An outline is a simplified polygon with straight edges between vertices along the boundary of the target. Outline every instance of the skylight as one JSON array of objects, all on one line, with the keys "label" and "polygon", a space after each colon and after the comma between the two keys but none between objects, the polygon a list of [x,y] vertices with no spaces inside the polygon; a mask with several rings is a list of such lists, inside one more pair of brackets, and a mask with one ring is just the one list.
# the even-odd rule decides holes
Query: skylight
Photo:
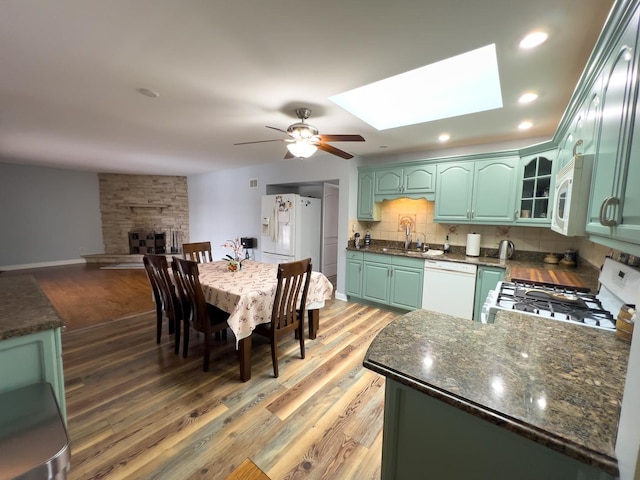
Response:
[{"label": "skylight", "polygon": [[330,100],[377,129],[382,130],[495,109],[503,107],[495,45],[491,44],[487,46],[382,80],[330,97]]}]

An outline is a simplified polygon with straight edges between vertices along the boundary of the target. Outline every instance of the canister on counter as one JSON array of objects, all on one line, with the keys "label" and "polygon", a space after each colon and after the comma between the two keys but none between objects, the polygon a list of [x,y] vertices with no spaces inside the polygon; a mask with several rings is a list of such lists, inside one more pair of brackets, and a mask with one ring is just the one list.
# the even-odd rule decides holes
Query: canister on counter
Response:
[{"label": "canister on counter", "polygon": [[631,342],[633,333],[634,325],[636,317],[636,311],[634,306],[626,304],[621,307],[616,320],[616,336],[624,341]]}]

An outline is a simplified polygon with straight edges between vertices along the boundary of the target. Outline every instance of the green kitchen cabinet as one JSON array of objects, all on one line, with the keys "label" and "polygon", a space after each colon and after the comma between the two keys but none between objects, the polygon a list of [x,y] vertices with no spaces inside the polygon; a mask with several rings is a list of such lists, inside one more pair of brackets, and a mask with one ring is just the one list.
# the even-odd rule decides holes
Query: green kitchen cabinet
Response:
[{"label": "green kitchen cabinet", "polygon": [[39,331],[25,335],[0,340],[0,393],[36,383],[48,382],[52,386],[62,417],[66,420],[66,406],[62,358],[61,327]]},{"label": "green kitchen cabinet", "polygon": [[416,164],[399,167],[385,168],[378,168],[375,172],[375,184],[374,195],[376,201],[388,200],[402,197],[411,198],[427,198],[435,192],[436,166],[433,164]]},{"label": "green kitchen cabinet", "polygon": [[476,277],[474,309],[473,320],[476,321],[481,321],[481,313],[483,305],[489,292],[497,287],[498,282],[504,280],[505,272],[504,268],[484,266],[478,266]]},{"label": "green kitchen cabinet", "polygon": [[607,114],[601,114],[598,125],[589,206],[587,218],[586,231],[592,241],[635,254],[640,251],[640,247],[626,248],[624,243],[640,244],[640,192],[637,186],[640,179],[640,166],[638,160],[640,149],[640,129],[636,123],[638,86],[638,55],[635,47],[638,39],[638,12],[636,12],[609,55],[601,73],[602,85],[601,111]]},{"label": "green kitchen cabinet", "polygon": [[[431,396],[411,388],[392,378],[386,378],[385,389],[381,476],[381,480],[422,479],[426,478],[447,479],[535,480],[539,479],[568,480],[613,480],[613,476],[509,430]],[[439,367],[435,358],[433,368]]]},{"label": "green kitchen cabinet", "polygon": [[370,169],[361,169],[358,174],[358,186],[357,209],[357,219],[365,221],[378,221],[381,219],[380,214],[380,209],[379,205],[375,203],[374,198],[375,176],[375,171]]},{"label": "green kitchen cabinet", "polygon": [[424,269],[424,260],[404,257],[393,257],[390,281],[390,297],[389,304],[395,307],[410,310],[421,308],[422,300]]},{"label": "green kitchen cabinet", "polygon": [[551,212],[555,183],[555,173],[553,157],[557,152],[551,151],[521,158],[518,192],[516,196],[516,207],[514,213],[517,224],[528,225],[549,226],[551,221]]},{"label": "green kitchen cabinet", "polygon": [[388,304],[390,299],[391,273],[392,268],[391,261],[392,257],[388,255],[372,254],[365,254],[363,265],[363,291],[362,298],[377,303]]},{"label": "green kitchen cabinet", "polygon": [[445,162],[437,165],[437,178],[435,200],[435,210],[434,221],[442,223],[471,223],[508,224],[514,222],[514,203],[519,162],[519,157],[508,156],[498,158],[459,162]]},{"label": "green kitchen cabinet", "polygon": [[363,252],[349,251],[348,249],[346,257],[346,293],[348,296],[361,297],[362,293],[363,265]]},{"label": "green kitchen cabinet", "polygon": [[347,251],[347,295],[378,304],[391,306],[399,309],[410,310],[421,308],[424,268],[424,259],[364,252]]}]

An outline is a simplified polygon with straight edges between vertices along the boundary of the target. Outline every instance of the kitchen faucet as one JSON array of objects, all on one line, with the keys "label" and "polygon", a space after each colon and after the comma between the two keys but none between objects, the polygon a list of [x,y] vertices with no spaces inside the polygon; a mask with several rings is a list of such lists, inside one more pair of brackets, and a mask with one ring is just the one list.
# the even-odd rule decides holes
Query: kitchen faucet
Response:
[{"label": "kitchen faucet", "polygon": [[405,250],[409,249],[409,246],[411,242],[411,227],[409,223],[408,222],[405,226],[405,242],[404,246]]},{"label": "kitchen faucet", "polygon": [[[417,235],[416,240],[416,247],[419,249],[423,248],[423,251],[428,251],[429,247],[426,243],[426,235],[425,233],[421,233]],[[420,237],[422,237],[423,241],[421,244],[420,240]]]}]

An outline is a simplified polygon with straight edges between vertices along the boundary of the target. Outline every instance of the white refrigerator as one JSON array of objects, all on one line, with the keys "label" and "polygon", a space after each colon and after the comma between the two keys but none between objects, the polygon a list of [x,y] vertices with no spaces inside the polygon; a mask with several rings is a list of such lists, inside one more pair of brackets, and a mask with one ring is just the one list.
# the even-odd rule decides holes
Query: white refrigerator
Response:
[{"label": "white refrigerator", "polygon": [[320,271],[321,227],[321,199],[304,197],[294,194],[283,194],[281,195],[266,195],[262,197],[262,203],[261,216],[262,220],[261,231],[261,243],[262,261],[273,264],[286,263],[311,257],[313,270]]}]

